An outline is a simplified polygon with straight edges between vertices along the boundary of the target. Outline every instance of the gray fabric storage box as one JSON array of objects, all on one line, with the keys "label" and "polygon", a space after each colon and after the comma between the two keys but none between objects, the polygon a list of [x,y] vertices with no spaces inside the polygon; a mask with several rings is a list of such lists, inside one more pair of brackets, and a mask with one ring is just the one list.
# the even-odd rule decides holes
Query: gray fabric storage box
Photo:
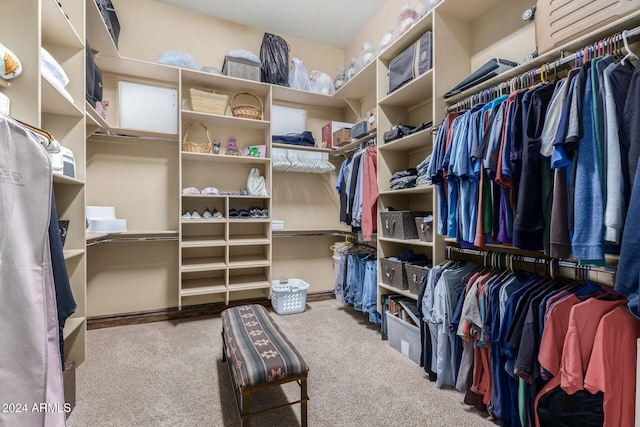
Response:
[{"label": "gray fabric storage box", "polygon": [[387,285],[391,286],[400,290],[408,290],[408,285],[406,273],[404,267],[404,263],[400,261],[397,261],[386,258],[380,258],[381,268],[381,272],[382,282]]},{"label": "gray fabric storage box", "polygon": [[409,239],[418,239],[418,233],[415,221],[415,217],[423,217],[428,215],[431,213],[418,211],[392,211],[388,212],[380,212],[382,233],[383,237],[408,240]]},{"label": "gray fabric storage box", "polygon": [[228,76],[249,80],[260,81],[260,73],[261,65],[260,63],[240,58],[225,56],[223,64],[222,74]]},{"label": "gray fabric storage box", "polygon": [[409,292],[413,294],[418,295],[419,294],[423,279],[428,273],[431,269],[427,261],[422,263],[406,263],[404,264],[408,285]]},{"label": "gray fabric storage box", "polygon": [[416,217],[415,219],[418,236],[420,241],[429,242],[433,242],[433,220],[428,222],[424,222],[424,217]]}]

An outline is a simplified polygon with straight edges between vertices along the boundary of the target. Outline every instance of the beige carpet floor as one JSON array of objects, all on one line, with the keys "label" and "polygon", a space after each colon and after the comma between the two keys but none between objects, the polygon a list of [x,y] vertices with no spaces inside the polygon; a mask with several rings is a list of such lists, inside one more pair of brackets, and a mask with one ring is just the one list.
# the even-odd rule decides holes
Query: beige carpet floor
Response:
[{"label": "beige carpet floor", "polygon": [[[239,420],[226,364],[221,361],[221,320],[217,317],[208,319],[162,322],[87,331],[87,359],[77,370],[77,405],[68,420],[69,427],[224,426],[238,426]],[[462,403],[463,395],[455,390],[439,390],[426,378],[422,368],[380,339],[379,326],[370,325],[364,315],[333,300],[308,303],[304,313],[285,316],[272,315],[279,326],[302,354],[309,365],[309,425],[313,427],[360,426],[495,426],[485,419],[486,415]],[[299,405],[253,417],[252,426],[299,426]],[[268,404],[281,403],[287,398],[294,400],[299,399],[299,387],[294,383],[262,392],[254,400],[254,410]]]}]

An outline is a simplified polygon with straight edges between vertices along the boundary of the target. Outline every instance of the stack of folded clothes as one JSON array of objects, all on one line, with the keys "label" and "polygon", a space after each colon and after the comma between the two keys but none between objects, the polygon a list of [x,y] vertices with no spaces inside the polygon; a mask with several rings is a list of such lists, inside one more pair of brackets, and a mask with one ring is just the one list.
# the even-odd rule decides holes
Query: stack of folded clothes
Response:
[{"label": "stack of folded clothes", "polygon": [[410,168],[405,170],[394,173],[390,180],[391,190],[398,190],[403,189],[412,188],[416,187],[416,182],[418,175],[418,170],[415,168]]},{"label": "stack of folded clothes", "polygon": [[416,181],[416,185],[417,187],[432,185],[431,180],[427,173],[431,159],[431,154],[429,154],[421,163],[417,165],[418,177]]}]

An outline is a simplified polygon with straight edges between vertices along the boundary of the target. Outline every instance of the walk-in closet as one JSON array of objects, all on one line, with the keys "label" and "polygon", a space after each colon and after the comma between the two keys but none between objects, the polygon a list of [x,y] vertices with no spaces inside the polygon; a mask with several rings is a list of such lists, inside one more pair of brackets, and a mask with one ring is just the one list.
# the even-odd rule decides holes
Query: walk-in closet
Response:
[{"label": "walk-in closet", "polygon": [[640,177],[640,0],[615,1],[433,0],[355,0],[347,2],[120,0],[1,0],[0,9],[0,427],[161,426],[513,426],[588,426],[631,427],[639,425],[640,307]]}]

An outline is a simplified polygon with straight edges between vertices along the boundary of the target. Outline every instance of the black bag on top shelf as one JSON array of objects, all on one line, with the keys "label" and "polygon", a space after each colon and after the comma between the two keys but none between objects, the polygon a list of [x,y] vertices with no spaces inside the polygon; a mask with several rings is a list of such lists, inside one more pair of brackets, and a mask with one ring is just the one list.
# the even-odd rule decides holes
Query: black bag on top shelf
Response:
[{"label": "black bag on top shelf", "polygon": [[265,33],[263,37],[260,53],[260,58],[262,63],[261,72],[261,81],[263,82],[285,86],[289,86],[289,45],[283,38],[273,34]]}]

